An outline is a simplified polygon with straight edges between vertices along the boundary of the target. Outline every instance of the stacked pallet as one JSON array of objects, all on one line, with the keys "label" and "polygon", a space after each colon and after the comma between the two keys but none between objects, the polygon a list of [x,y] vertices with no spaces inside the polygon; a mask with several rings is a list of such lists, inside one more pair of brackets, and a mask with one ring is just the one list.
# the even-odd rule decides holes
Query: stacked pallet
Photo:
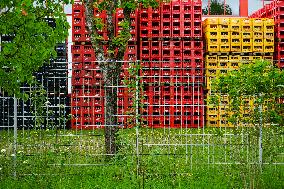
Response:
[{"label": "stacked pallet", "polygon": [[202,5],[200,0],[188,1],[182,1],[177,0],[170,2],[162,2],[159,8],[141,8],[140,15],[140,57],[142,68],[141,74],[144,87],[144,106],[142,110],[143,119],[146,126],[157,128],[179,128],[200,127],[204,127],[204,95],[203,82],[204,84],[203,72],[204,68],[203,63],[202,23]]},{"label": "stacked pallet", "polygon": [[278,67],[283,68],[284,66],[284,1],[282,0],[273,0],[272,2],[266,5],[261,9],[257,11],[250,16],[252,18],[269,18],[274,19],[275,23],[274,34],[275,32],[275,49],[274,58]]},{"label": "stacked pallet", "polygon": [[[72,116],[71,127],[74,129],[88,129],[104,126],[104,95],[105,97],[103,78],[103,72],[99,66],[99,62],[96,62],[95,53],[91,43],[90,34],[86,28],[85,11],[84,4],[77,2],[73,5],[72,22],[72,38],[73,42],[72,51],[72,60],[73,64],[72,69],[72,89],[71,112]],[[128,64],[131,61],[135,61],[137,56],[137,17],[137,11],[132,13],[131,14],[131,34],[132,36],[129,42],[124,58],[126,62],[122,64],[122,69],[121,78],[125,78],[127,74]],[[118,87],[123,85],[122,80],[117,83],[113,83],[117,90],[117,111],[120,116],[116,115],[118,124],[123,125],[126,121],[123,115],[125,115],[128,108],[131,104],[127,87]],[[108,41],[106,22],[107,17],[106,12],[95,9],[94,12],[94,17],[102,20],[105,25],[98,33],[102,38],[103,41]],[[114,16],[115,20],[115,29],[116,35],[119,35],[121,28],[119,23],[124,19],[123,11],[121,9],[117,9]],[[104,52],[107,53],[108,46],[104,44]]]},{"label": "stacked pallet", "polygon": [[[228,72],[228,70],[237,69],[243,64],[248,64],[257,59],[265,59],[273,61],[274,43],[274,23],[273,19],[259,19],[237,18],[209,18],[204,21],[204,28],[206,43],[206,54],[205,58],[206,76],[206,86],[208,91],[207,98],[208,99],[215,95],[215,91],[212,90],[212,83],[213,79]],[[210,104],[207,104],[207,115],[206,113],[207,126],[222,127],[230,126],[228,120],[229,115],[227,111],[229,104],[229,97],[226,95],[222,95],[219,100],[220,105],[217,108]],[[249,116],[249,112],[254,107],[248,106],[249,104],[253,104],[253,99],[246,99],[248,105],[242,107],[242,112],[243,117]]]}]

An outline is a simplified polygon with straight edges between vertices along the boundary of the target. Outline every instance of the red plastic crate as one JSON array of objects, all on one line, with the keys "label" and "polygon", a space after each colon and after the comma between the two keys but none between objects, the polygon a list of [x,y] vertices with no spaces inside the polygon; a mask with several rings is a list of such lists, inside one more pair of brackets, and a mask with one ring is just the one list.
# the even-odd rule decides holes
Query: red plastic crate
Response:
[{"label": "red plastic crate", "polygon": [[94,78],[88,78],[76,77],[72,77],[72,86],[84,86],[82,85],[87,86],[92,86],[94,81]]},{"label": "red plastic crate", "polygon": [[185,50],[190,50],[194,47],[193,46],[194,41],[184,41],[182,42],[183,48],[182,46],[183,50],[187,49]]},{"label": "red plastic crate", "polygon": [[78,70],[82,69],[83,65],[83,63],[81,62],[77,62],[73,61],[72,64],[72,69],[80,69]]},{"label": "red plastic crate", "polygon": [[144,48],[140,50],[140,57],[146,59],[144,58],[150,59],[150,50],[148,48]]},{"label": "red plastic crate", "polygon": [[158,58],[151,58],[151,64],[150,64],[152,68],[156,69],[154,68],[156,68],[160,69],[158,68],[162,67],[161,58],[160,57]]},{"label": "red plastic crate", "polygon": [[140,65],[141,63],[141,68],[150,68],[151,67],[151,63],[150,59],[144,58],[140,60],[142,61],[141,62]]},{"label": "red plastic crate", "polygon": [[77,17],[85,15],[84,14],[85,9],[84,5],[83,5],[80,3],[74,3],[72,7],[72,15],[76,16]]},{"label": "red plastic crate", "polygon": [[182,67],[185,68],[189,68],[193,67],[193,65],[194,59],[191,57],[187,57],[189,58],[184,57],[182,63]]},{"label": "red plastic crate", "polygon": [[77,42],[81,42],[86,41],[85,34],[74,34],[72,38],[72,41]]},{"label": "red plastic crate", "polygon": [[161,12],[162,14],[167,13],[171,13],[172,11],[172,9],[171,2],[162,2],[161,7]]},{"label": "red plastic crate", "polygon": [[182,57],[174,57],[173,63],[173,67],[176,68],[182,68],[183,66],[182,61]]}]

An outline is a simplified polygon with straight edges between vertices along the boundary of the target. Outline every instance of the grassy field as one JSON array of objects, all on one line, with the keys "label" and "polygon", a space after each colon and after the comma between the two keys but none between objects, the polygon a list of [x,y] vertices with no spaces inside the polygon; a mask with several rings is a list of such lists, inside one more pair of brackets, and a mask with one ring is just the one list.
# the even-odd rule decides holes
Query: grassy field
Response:
[{"label": "grassy field", "polygon": [[[120,148],[119,153],[110,160],[105,160],[103,130],[82,131],[68,130],[18,130],[16,161],[14,161],[13,140],[13,131],[0,130],[0,188],[247,188],[284,188],[284,166],[278,163],[284,163],[284,141],[282,128],[277,130],[265,129],[263,143],[263,160],[264,164],[260,173],[258,161],[258,132],[252,129],[148,129],[144,128],[139,130],[138,138],[134,129],[120,129],[117,142]],[[17,172],[17,179],[13,177],[13,172]]]}]

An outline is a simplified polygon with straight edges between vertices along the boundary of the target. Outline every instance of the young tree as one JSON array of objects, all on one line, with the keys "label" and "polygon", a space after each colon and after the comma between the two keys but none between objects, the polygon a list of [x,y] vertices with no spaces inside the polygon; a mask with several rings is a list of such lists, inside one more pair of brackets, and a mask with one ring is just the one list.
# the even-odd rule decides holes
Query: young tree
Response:
[{"label": "young tree", "polygon": [[[117,61],[124,61],[124,54],[129,40],[131,36],[130,33],[130,13],[139,7],[141,3],[144,6],[150,6],[155,7],[159,4],[157,0],[88,0],[84,0],[83,2],[85,6],[86,23],[89,31],[91,32],[91,40],[94,51],[95,51],[96,59],[98,61],[103,72],[103,77],[105,88],[105,107],[106,105],[105,114],[105,140],[106,154],[112,155],[116,153],[117,149],[116,140],[116,134],[118,130],[116,117],[112,116],[117,114],[116,110],[117,98],[117,91],[112,87],[114,81],[118,81],[121,71],[121,62]],[[124,20],[119,24],[122,26],[122,30],[116,37],[115,32],[114,14],[117,8],[123,8]],[[95,18],[94,20],[94,9],[98,9],[98,11],[105,10],[107,15],[106,22],[107,23],[103,24],[101,19]],[[104,25],[107,29],[108,33],[108,42],[104,41],[99,35],[98,32]],[[103,47],[106,43],[108,45],[108,49],[107,53],[104,52]]]},{"label": "young tree", "polygon": [[[231,7],[227,4],[224,6],[224,2],[220,2],[220,0],[211,0],[210,3],[210,15],[223,15],[224,13],[224,8],[225,6],[225,14],[228,15],[232,15],[232,11]],[[203,14],[206,15],[208,14],[208,6],[206,6],[204,10],[203,8]]]},{"label": "young tree", "polygon": [[[15,95],[18,97],[27,97],[27,95],[21,94],[20,89],[23,83],[31,84],[35,82],[32,74],[36,71],[46,62],[52,57],[56,55],[55,46],[56,44],[64,41],[68,35],[68,28],[69,26],[63,8],[63,4],[71,3],[71,0],[14,0],[12,1],[4,0],[0,2],[0,71],[0,89],[10,95]],[[55,21],[55,25],[52,25],[47,22],[51,19]]]},{"label": "young tree", "polygon": [[[283,101],[284,87],[284,71],[273,66],[270,61],[258,60],[253,63],[243,66],[238,70],[231,71],[226,75],[221,76],[213,82],[213,90],[219,92],[219,94],[226,94],[229,96],[230,104],[231,117],[230,121],[235,124],[239,122],[251,124],[274,124],[283,126],[284,122],[284,105]],[[246,107],[249,112],[250,116],[245,118],[242,113]],[[251,103],[252,104],[247,104],[249,98]]]}]

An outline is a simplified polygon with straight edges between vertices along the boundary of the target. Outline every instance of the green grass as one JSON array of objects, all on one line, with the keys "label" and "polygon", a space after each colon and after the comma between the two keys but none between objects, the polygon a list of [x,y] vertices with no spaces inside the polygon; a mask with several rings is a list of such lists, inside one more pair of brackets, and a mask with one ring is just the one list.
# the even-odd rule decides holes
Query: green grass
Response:
[{"label": "green grass", "polygon": [[[56,132],[52,130],[38,130],[18,131],[17,162],[16,170],[17,174],[17,180],[13,176],[14,169],[13,164],[13,132],[0,131],[0,148],[7,151],[0,154],[0,188],[244,188],[245,183],[256,188],[284,188],[284,165],[275,165],[276,162],[284,162],[283,137],[282,131],[272,132],[268,129],[264,130],[264,165],[261,174],[258,168],[258,139],[253,129],[236,130],[226,129],[139,129],[139,156],[137,156],[135,129],[128,129],[120,130],[118,141],[120,152],[110,161],[105,160],[104,151],[104,141],[103,130],[82,131],[62,130]],[[251,135],[239,135],[243,132]]]}]

